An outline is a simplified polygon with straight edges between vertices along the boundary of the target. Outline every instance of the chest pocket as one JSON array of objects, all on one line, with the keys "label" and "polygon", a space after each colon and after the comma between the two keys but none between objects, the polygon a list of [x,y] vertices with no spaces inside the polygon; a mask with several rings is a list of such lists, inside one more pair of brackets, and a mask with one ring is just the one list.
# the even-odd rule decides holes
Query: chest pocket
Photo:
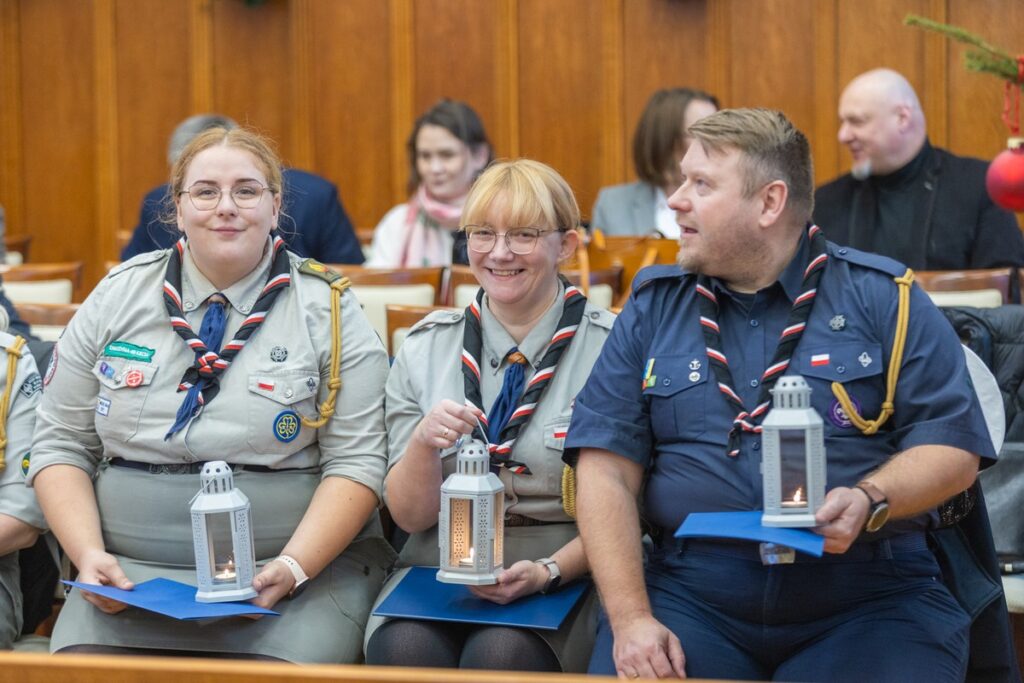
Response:
[{"label": "chest pocket", "polygon": [[707,389],[710,369],[706,353],[702,351],[679,355],[666,355],[655,357],[648,380],[644,382],[643,395],[648,402],[653,433],[658,441],[672,441],[695,438],[706,432],[706,415]]},{"label": "chest pocket", "polygon": [[798,369],[812,387],[811,403],[824,419],[826,430],[839,434],[848,433],[854,434],[859,433],[840,406],[831,389],[832,382],[838,382],[842,384],[860,414],[870,420],[878,416],[885,393],[884,361],[882,345],[862,342],[846,342],[805,348],[801,346],[798,352]]},{"label": "chest pocket", "polygon": [[127,442],[137,433],[141,415],[155,375],[158,370],[158,365],[154,363],[116,358],[101,357],[91,370],[100,383],[95,410],[95,423],[97,434],[104,440],[108,439]]},{"label": "chest pocket", "polygon": [[248,378],[249,393],[247,410],[248,428],[248,445],[254,454],[286,455],[300,450],[315,440],[316,430],[301,424],[301,417],[316,417],[316,399],[320,381],[319,373],[314,368],[251,373]]}]

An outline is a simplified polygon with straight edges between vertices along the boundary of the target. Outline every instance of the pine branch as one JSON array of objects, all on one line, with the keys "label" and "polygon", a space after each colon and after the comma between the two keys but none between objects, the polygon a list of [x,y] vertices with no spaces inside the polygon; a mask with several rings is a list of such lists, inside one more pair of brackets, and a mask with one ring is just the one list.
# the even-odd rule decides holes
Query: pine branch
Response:
[{"label": "pine branch", "polygon": [[997,76],[1002,79],[1013,82],[1018,82],[1018,75],[1015,63],[1008,63],[1004,60],[996,59],[985,53],[974,51],[968,51],[965,56],[965,64],[967,69],[972,71],[991,74]]},{"label": "pine branch", "polygon": [[[934,21],[918,15],[908,14],[904,20],[905,25],[918,27],[942,34],[951,39],[974,46],[1011,63],[1015,63],[1015,58],[999,48],[988,43],[982,38],[959,27]],[[1017,70],[1014,65],[1014,73]]]}]

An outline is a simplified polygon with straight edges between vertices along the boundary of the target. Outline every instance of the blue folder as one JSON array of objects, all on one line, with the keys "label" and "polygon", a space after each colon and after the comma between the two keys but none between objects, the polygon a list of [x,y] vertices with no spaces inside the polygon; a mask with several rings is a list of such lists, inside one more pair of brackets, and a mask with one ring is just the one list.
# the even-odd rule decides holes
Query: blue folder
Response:
[{"label": "blue folder", "polygon": [[104,597],[120,601],[129,605],[181,620],[200,620],[232,616],[255,615],[278,615],[278,612],[263,608],[244,602],[200,603],[195,600],[196,587],[164,578],[157,578],[137,584],[133,590],[124,590],[114,587],[67,581],[63,583]]},{"label": "blue folder", "polygon": [[560,590],[546,595],[536,594],[522,598],[507,605],[500,605],[474,596],[465,585],[439,582],[436,578],[437,567],[413,567],[372,614],[378,616],[531,628],[546,630],[557,630],[589,585],[589,581],[572,582]]},{"label": "blue folder", "polygon": [[762,511],[743,511],[737,512],[691,513],[674,534],[677,537],[694,537],[729,538],[774,543],[787,546],[816,557],[821,557],[824,551],[824,537],[808,529],[802,528],[784,528],[763,526],[761,523]]}]

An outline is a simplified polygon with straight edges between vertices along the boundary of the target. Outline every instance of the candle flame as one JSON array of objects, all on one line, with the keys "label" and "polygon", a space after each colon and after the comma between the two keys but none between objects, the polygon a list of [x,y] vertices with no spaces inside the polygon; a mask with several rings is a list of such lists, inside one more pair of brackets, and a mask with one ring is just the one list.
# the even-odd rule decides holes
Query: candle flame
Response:
[{"label": "candle flame", "polygon": [[803,502],[803,494],[802,487],[798,487],[798,488],[794,494],[793,498],[793,502],[798,503]]}]

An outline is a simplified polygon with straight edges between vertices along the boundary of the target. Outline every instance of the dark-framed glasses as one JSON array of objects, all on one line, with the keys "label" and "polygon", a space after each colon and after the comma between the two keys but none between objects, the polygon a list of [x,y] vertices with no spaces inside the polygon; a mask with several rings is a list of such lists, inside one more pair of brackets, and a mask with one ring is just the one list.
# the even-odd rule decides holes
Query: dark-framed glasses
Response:
[{"label": "dark-framed glasses", "polygon": [[541,235],[558,231],[554,229],[545,229],[530,227],[520,227],[510,228],[503,233],[497,233],[492,227],[475,225],[468,225],[463,228],[467,235],[467,243],[470,250],[480,253],[489,253],[494,247],[497,242],[498,237],[503,237],[507,247],[513,254],[524,255],[530,254],[534,250]]},{"label": "dark-framed glasses", "polygon": [[[199,211],[214,210],[219,204],[222,196],[222,190],[214,184],[198,183],[178,194],[188,194],[193,206]],[[234,186],[230,191],[230,195],[237,208],[255,208],[260,202],[264,193],[268,188],[254,182],[248,182]]]}]

